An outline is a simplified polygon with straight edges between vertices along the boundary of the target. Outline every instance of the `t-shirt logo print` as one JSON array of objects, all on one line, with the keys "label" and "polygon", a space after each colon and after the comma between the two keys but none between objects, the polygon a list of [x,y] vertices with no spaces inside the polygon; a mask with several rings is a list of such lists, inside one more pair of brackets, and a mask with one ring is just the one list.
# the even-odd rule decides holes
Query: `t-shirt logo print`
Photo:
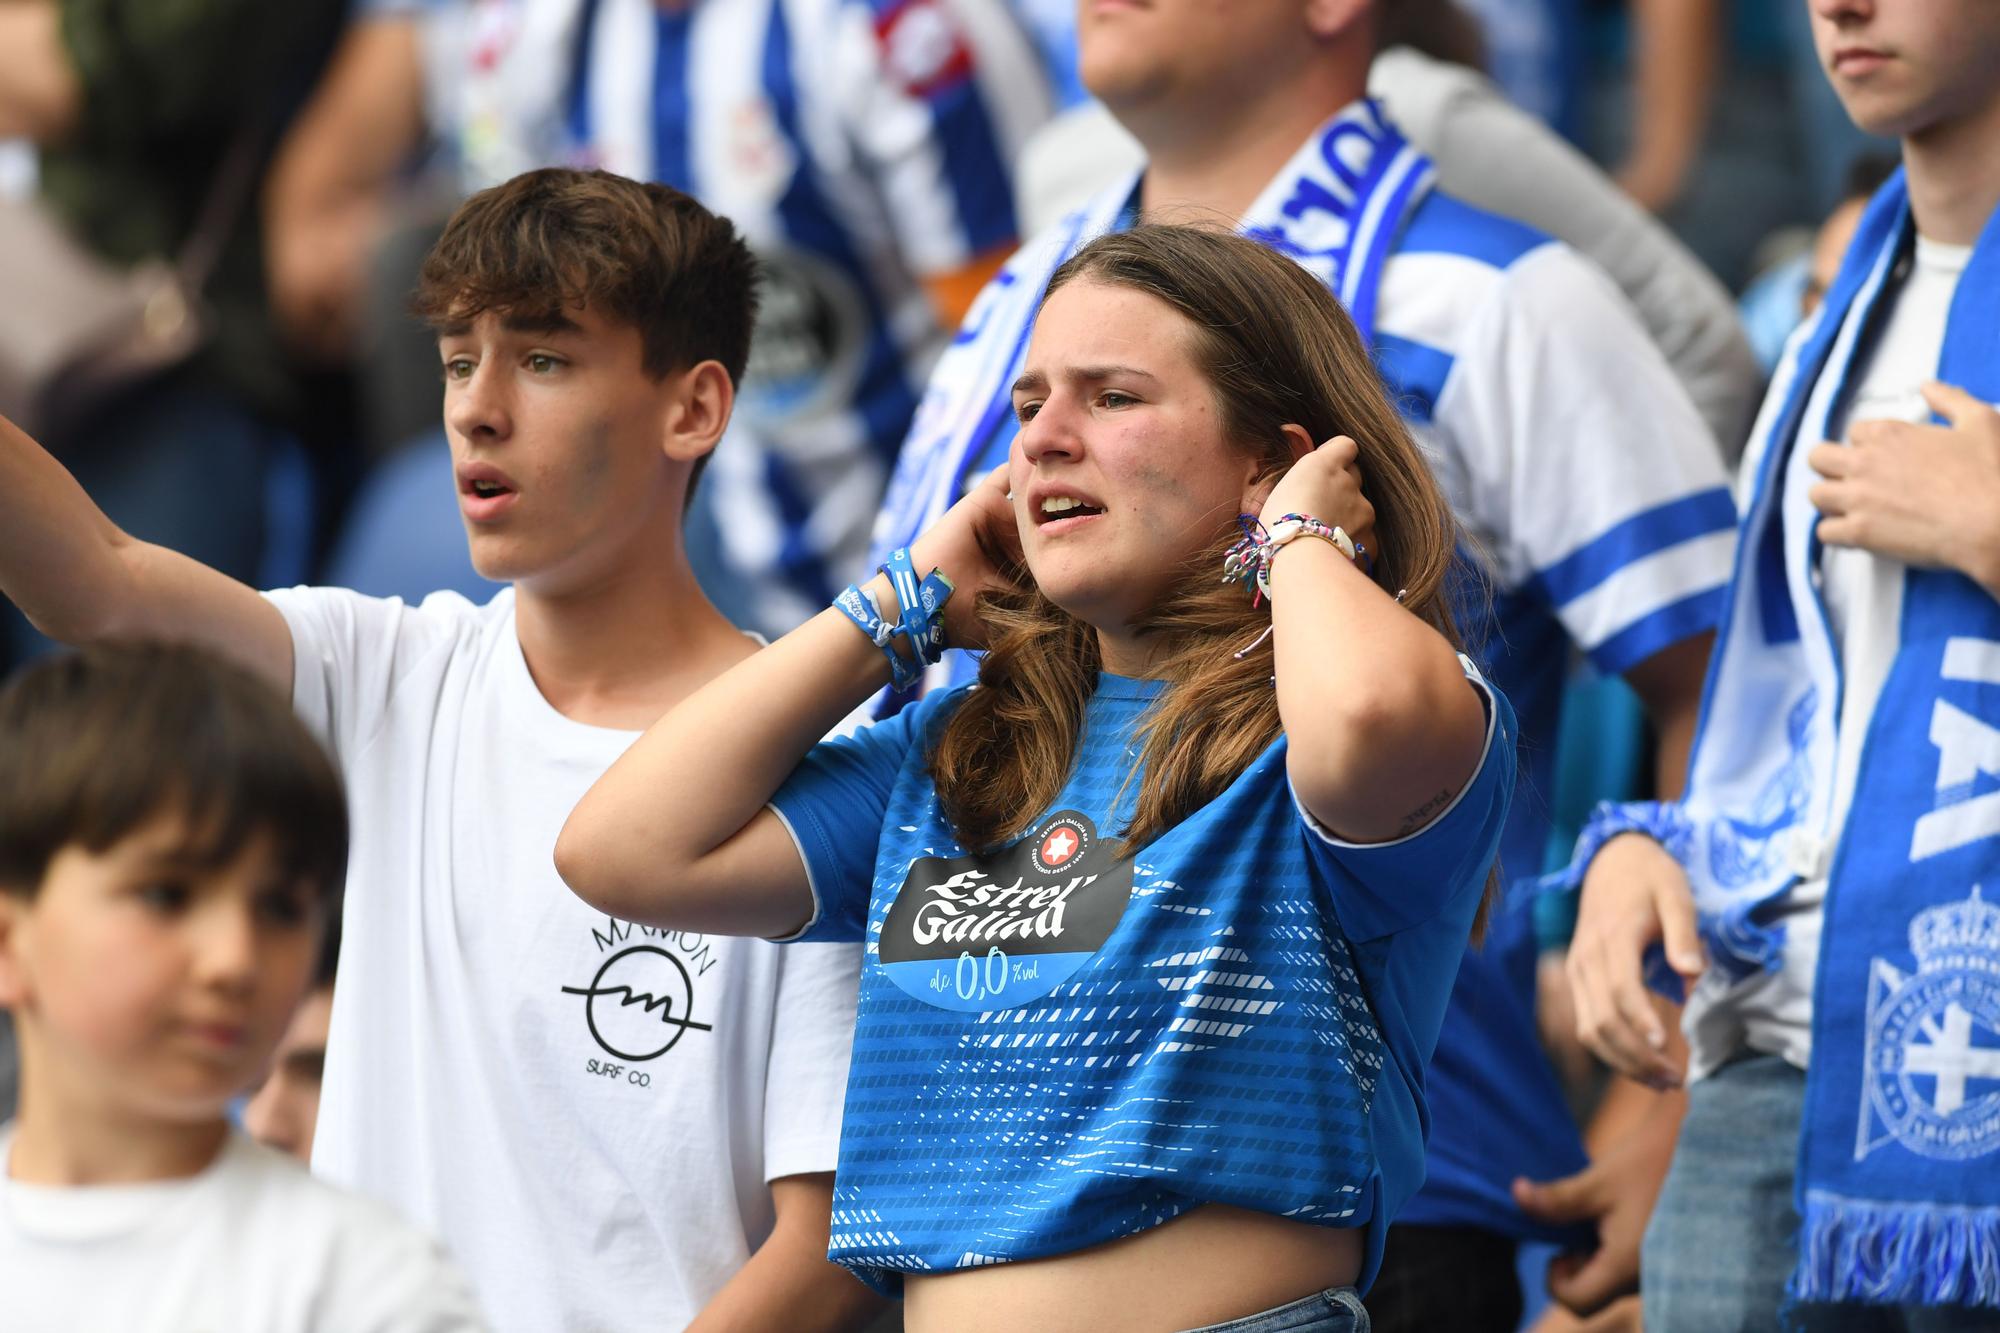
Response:
[{"label": "t-shirt logo print", "polygon": [[899,988],[929,1004],[958,1011],[977,1012],[1008,1008],[1042,998],[1079,969],[1103,945],[1122,916],[1133,888],[1133,864],[1100,841],[1092,820],[1077,811],[1059,811],[1014,845],[988,857],[922,858],[913,864],[883,922],[878,955],[887,975]]},{"label": "t-shirt logo print", "polygon": [[1039,846],[1036,858],[1041,867],[1054,868],[1069,862],[1082,849],[1082,840],[1068,826],[1060,826],[1044,834]]},{"label": "t-shirt logo print", "polygon": [[685,965],[671,951],[652,945],[635,945],[608,957],[587,987],[562,986],[562,993],[585,997],[585,1015],[591,1034],[601,1048],[614,1057],[633,1062],[652,1060],[674,1047],[688,1029],[711,1031],[713,1025],[692,1019],[693,982]]}]

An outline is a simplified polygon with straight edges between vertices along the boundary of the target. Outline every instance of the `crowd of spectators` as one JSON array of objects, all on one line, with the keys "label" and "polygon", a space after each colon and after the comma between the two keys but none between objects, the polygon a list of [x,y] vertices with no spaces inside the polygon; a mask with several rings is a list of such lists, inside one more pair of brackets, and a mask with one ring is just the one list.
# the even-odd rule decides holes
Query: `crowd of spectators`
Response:
[{"label": "crowd of spectators", "polygon": [[[728,431],[687,501],[687,555],[706,598],[737,626],[777,639],[935,521],[1008,449],[1012,410],[989,405],[1012,338],[1010,291],[1038,290],[1061,259],[1045,239],[1084,216],[1100,227],[1163,219],[1137,184],[1173,173],[1181,198],[1312,261],[1299,206],[1183,167],[1269,91],[1191,46],[1161,64],[1183,82],[1165,90],[1080,64],[1071,0],[29,0],[0,0],[0,413],[28,427],[116,528],[260,589],[317,583],[414,604],[443,589],[484,604],[504,586],[481,575],[456,526],[462,488],[440,421],[437,338],[412,305],[426,254],[466,198],[540,166],[597,168],[679,189],[733,222],[756,261],[757,316]],[[1417,1329],[1459,1300],[1497,1333],[1641,1328],[1640,1240],[1686,1113],[1688,1058],[1673,1005],[1586,982],[1571,951],[1584,875],[1562,873],[1593,810],[1680,798],[1734,555],[1730,539],[1772,426],[1766,388],[1798,372],[1799,328],[1830,297],[1856,299],[1842,264],[1897,163],[1897,141],[1859,130],[1829,84],[1813,30],[1878,0],[1359,0],[1373,25],[1355,77],[1434,169],[1441,201],[1412,210],[1359,320],[1385,379],[1459,512],[1492,584],[1471,650],[1521,715],[1522,771],[1487,942],[1467,958],[1431,1071],[1431,1179],[1389,1237],[1375,1326]],[[333,988],[332,953],[263,1084],[236,1111],[253,1134],[309,1162]],[[53,650],[20,608],[0,597],[0,676]],[[1628,1059],[1594,1002],[1610,996],[1650,1050]],[[0,1014],[0,1122],[17,1096],[12,1033]],[[1696,1074],[1719,1065],[1710,1031],[1696,1033]],[[1585,910],[1582,943],[1602,952],[1608,926]],[[71,277],[101,305],[57,305]]]}]

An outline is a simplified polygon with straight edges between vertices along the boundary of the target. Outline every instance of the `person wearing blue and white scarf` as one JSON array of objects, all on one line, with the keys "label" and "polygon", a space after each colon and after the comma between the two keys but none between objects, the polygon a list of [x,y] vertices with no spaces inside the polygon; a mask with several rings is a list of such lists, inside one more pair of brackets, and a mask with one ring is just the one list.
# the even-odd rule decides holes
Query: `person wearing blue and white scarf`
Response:
[{"label": "person wearing blue and white scarf", "polygon": [[1599,1053],[1632,1074],[1672,1081],[1661,1029],[1641,990],[1641,949],[1654,940],[1689,989],[1690,1112],[1643,1254],[1648,1329],[1776,1328],[1787,1313],[1808,1329],[1966,1329],[2000,1323],[2000,411],[2000,64],[2000,7],[1982,0],[1810,0],[1817,44],[1841,99],[1862,129],[1902,135],[1904,167],[1874,196],[1818,317],[1796,334],[1751,444],[1738,561],[1683,802],[1602,808],[1584,833],[1572,871],[1585,885],[1571,968],[1584,1035]]},{"label": "person wearing blue and white scarf", "polygon": [[[876,531],[878,554],[907,544],[1006,454],[1015,437],[1008,387],[1020,373],[1029,319],[1052,270],[1094,235],[1145,220],[1227,219],[1296,259],[1342,297],[1473,542],[1496,594],[1468,630],[1521,715],[1520,781],[1501,856],[1505,876],[1532,875],[1542,863],[1560,691],[1571,645],[1635,684],[1674,748],[1687,742],[1733,546],[1734,512],[1718,450],[1685,392],[1609,280],[1562,243],[1432,188],[1432,165],[1364,94],[1375,43],[1369,4],[1268,0],[1224,6],[1164,0],[1145,7],[1087,7],[1078,13],[1082,76],[1148,149],[1149,161],[1022,250],[987,288],[931,377]],[[1522,1296],[1514,1268],[1517,1241],[1583,1239],[1526,1212],[1511,1190],[1516,1176],[1576,1180],[1587,1159],[1535,1027],[1533,934],[1527,912],[1500,911],[1483,950],[1466,955],[1426,1087],[1433,1116],[1425,1187],[1400,1211],[1371,1309],[1380,1328],[1514,1329]],[[1644,1185],[1587,1178],[1599,1205],[1553,1220],[1570,1224],[1612,1209],[1603,1256],[1564,1278],[1568,1294],[1595,1305],[1636,1273],[1636,1236],[1661,1165]],[[934,671],[932,684],[969,675],[963,662]]]}]

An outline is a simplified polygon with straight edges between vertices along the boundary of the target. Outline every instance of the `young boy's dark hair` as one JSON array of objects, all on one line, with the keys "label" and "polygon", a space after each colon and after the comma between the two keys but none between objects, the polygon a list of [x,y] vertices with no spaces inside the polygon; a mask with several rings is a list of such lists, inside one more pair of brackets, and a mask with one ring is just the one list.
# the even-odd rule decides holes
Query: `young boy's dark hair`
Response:
[{"label": "young boy's dark hair", "polygon": [[[487,313],[533,328],[560,329],[571,323],[565,311],[587,307],[640,332],[644,373],[656,380],[709,359],[722,364],[734,387],[742,382],[757,311],[756,260],[731,223],[678,190],[601,171],[546,168],[525,173],[471,196],[456,212],[422,266],[413,309],[436,331],[449,334]],[[704,462],[704,458],[691,471],[689,494]]]},{"label": "young boy's dark hair", "polygon": [[31,664],[0,691],[0,891],[32,898],[59,850],[72,845],[98,855],[158,816],[180,817],[193,841],[184,851],[198,866],[225,866],[259,833],[271,837],[282,872],[330,901],[338,895],[345,873],[348,825],[343,787],[327,755],[274,690],[248,672],[199,649],[154,643],[96,645]]}]

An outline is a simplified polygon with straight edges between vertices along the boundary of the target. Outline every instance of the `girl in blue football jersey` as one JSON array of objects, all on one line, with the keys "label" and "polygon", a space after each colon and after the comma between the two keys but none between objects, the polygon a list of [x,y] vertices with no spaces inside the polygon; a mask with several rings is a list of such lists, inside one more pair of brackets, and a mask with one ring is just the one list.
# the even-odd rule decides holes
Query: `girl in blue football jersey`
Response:
[{"label": "girl in blue football jersey", "polygon": [[[1491,865],[1513,780],[1512,711],[1456,650],[1447,589],[1457,534],[1450,512],[1336,298],[1296,264],[1241,236],[1145,225],[1091,242],[1052,279],[1012,391],[1020,432],[1009,459],[873,580],[699,692],[649,730],[578,805],[556,850],[558,869],[582,897],[618,917],[681,930],[867,942],[829,1254],[880,1289],[903,1291],[911,1328],[1360,1329],[1384,1229],[1423,1176],[1423,1073]],[[945,646],[985,651],[977,687],[930,693],[889,720],[841,739],[819,739],[886,683],[912,684]]]}]

